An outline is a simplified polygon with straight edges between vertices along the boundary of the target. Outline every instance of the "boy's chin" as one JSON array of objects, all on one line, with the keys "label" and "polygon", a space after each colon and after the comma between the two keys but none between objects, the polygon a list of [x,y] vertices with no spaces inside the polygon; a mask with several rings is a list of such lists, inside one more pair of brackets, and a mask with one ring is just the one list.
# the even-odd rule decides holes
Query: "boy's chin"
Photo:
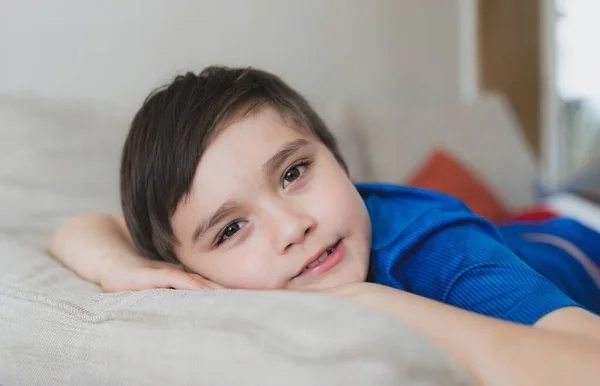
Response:
[{"label": "boy's chin", "polygon": [[337,287],[366,281],[366,274],[351,273],[344,275],[340,275],[336,277],[331,277],[323,280],[296,286],[291,286],[287,289],[295,291],[308,291],[312,292],[317,291],[325,291]]}]

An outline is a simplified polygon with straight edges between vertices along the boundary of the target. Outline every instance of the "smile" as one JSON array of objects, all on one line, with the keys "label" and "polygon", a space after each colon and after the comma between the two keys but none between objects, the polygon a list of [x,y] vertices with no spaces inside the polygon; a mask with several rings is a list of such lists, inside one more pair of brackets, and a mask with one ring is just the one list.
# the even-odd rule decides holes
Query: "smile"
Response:
[{"label": "smile", "polygon": [[310,261],[296,276],[297,277],[326,272],[343,260],[344,254],[344,247],[342,242],[339,239],[335,244],[323,251],[320,255],[313,257]]}]

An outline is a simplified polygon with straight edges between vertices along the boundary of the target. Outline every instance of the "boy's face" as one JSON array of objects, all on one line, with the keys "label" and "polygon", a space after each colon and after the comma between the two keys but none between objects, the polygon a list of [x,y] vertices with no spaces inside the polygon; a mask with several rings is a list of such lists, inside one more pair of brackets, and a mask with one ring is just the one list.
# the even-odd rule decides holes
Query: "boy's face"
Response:
[{"label": "boy's face", "polygon": [[266,107],[239,120],[222,130],[211,143],[204,154],[195,174],[190,194],[179,205],[172,219],[174,233],[179,243],[174,249],[182,263],[192,270],[225,287],[248,289],[280,289],[303,290],[324,289],[347,283],[364,281],[367,275],[371,237],[371,225],[365,205],[348,176],[329,150],[312,135],[289,127],[275,110]]}]

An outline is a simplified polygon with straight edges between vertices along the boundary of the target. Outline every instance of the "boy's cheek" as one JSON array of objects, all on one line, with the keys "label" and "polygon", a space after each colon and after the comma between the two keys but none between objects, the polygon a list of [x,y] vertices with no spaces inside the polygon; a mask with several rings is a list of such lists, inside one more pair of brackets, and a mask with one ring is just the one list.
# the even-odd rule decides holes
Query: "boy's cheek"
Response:
[{"label": "boy's cheek", "polygon": [[[269,257],[264,253],[258,253],[246,252],[249,257],[243,258],[236,250],[236,256],[222,257],[220,262],[209,267],[204,267],[208,277],[213,281],[227,288],[237,289],[260,290],[279,289],[284,288],[287,284],[287,278],[279,272],[275,271],[277,265],[272,261],[269,265]],[[215,256],[215,260],[220,259]]]}]

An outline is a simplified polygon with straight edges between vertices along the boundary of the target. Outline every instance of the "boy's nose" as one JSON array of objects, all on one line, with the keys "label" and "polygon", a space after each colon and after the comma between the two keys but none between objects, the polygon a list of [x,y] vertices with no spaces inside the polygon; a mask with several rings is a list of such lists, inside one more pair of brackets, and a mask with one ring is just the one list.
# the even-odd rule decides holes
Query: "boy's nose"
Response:
[{"label": "boy's nose", "polygon": [[279,253],[284,254],[295,245],[301,244],[310,233],[314,231],[316,224],[312,216],[301,211],[290,208],[282,208],[273,225],[276,238],[276,247]]}]

